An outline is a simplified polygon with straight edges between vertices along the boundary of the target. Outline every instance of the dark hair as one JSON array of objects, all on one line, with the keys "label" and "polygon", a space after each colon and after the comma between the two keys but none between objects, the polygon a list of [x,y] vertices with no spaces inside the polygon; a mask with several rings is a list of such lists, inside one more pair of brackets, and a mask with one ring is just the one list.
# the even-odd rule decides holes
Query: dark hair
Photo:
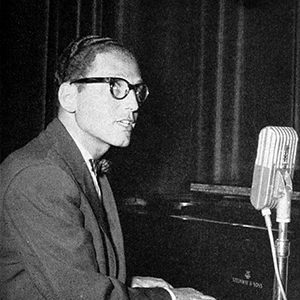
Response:
[{"label": "dark hair", "polygon": [[121,44],[115,40],[108,37],[104,38],[96,35],[91,35],[76,40],[68,45],[59,58],[57,66],[57,70],[55,76],[58,86],[65,82],[76,79],[78,79],[85,76],[98,53],[104,53],[111,52],[115,51],[123,53],[134,59],[135,59],[133,52],[126,48]]}]

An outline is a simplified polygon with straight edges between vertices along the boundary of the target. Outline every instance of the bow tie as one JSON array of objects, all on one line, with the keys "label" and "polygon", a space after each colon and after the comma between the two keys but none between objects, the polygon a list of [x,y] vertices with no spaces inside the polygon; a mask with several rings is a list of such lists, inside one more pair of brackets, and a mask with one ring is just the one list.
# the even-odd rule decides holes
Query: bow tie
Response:
[{"label": "bow tie", "polygon": [[89,161],[91,165],[92,169],[92,170],[96,175],[97,176],[101,176],[109,172],[110,171],[111,163],[109,160],[104,159],[100,159],[96,160],[90,159]]}]

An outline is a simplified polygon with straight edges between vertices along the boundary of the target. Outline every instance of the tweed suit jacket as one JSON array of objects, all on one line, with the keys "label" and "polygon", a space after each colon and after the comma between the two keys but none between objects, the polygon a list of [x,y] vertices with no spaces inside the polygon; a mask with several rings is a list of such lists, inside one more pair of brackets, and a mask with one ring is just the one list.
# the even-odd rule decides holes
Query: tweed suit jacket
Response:
[{"label": "tweed suit jacket", "polygon": [[1,165],[0,223],[1,227],[0,266],[0,299],[139,299],[170,299],[169,293],[161,288],[130,288],[125,285],[126,275],[122,233],[115,201],[107,178],[103,176],[100,180],[102,199],[107,215],[108,229],[105,225],[100,213],[101,207],[90,173],[80,152],[72,138],[59,120],[55,118],[43,132],[24,147],[10,155]]}]

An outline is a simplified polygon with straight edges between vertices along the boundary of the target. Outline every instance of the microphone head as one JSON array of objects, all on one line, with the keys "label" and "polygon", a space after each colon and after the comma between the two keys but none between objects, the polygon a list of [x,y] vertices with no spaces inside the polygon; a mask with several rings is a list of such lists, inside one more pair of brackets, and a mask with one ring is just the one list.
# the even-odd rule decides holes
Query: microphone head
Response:
[{"label": "microphone head", "polygon": [[278,185],[276,181],[276,175],[278,171],[287,171],[292,179],[294,170],[298,138],[296,131],[291,127],[267,126],[260,131],[258,143],[257,154],[255,162],[250,198],[252,204],[256,209],[260,210],[266,207],[273,208],[276,206],[276,195],[275,197],[276,190],[275,186]]}]

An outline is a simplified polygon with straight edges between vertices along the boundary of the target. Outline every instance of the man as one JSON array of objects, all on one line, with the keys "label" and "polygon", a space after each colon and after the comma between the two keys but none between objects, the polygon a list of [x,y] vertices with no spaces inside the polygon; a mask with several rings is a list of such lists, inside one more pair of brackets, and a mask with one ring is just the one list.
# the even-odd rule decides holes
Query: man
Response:
[{"label": "man", "polygon": [[106,176],[96,174],[96,163],[111,146],[126,147],[130,142],[131,133],[135,125],[138,108],[148,96],[148,89],[142,80],[139,68],[133,54],[112,39],[95,36],[88,36],[74,42],[69,45],[60,58],[57,71],[59,108],[58,115],[40,135],[25,146],[8,157],[1,166],[1,246],[0,250],[1,268],[0,299],[174,299],[214,299],[189,288],[176,289],[161,279],[136,277],[130,287],[126,286],[125,263],[122,235],[115,202]]}]

